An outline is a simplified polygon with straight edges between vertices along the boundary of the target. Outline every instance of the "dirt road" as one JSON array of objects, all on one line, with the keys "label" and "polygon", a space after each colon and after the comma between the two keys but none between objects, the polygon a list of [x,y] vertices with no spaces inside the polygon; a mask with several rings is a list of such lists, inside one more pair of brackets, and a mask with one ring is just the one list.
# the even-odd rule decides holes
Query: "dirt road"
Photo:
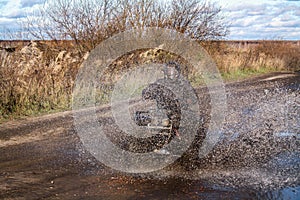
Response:
[{"label": "dirt road", "polygon": [[[281,167],[285,169],[285,165],[291,165],[294,175],[287,174],[289,180],[279,188],[271,189],[267,186],[265,190],[258,190],[255,183],[247,187],[226,186],[226,181],[220,179],[229,177],[236,180],[249,178],[240,170],[233,176],[228,176],[229,171],[217,169],[221,175],[216,178],[211,170],[198,171],[199,178],[189,180],[188,175],[183,178],[178,172],[161,171],[150,175],[129,175],[114,171],[104,166],[96,160],[87,152],[83,150],[80,140],[76,133],[73,123],[72,111],[68,111],[49,115],[7,122],[0,125],[0,199],[183,199],[240,198],[244,199],[255,198],[282,198],[289,197],[296,199],[300,190],[299,177],[300,171],[299,164],[299,136],[299,124],[293,127],[298,131],[292,141],[298,140],[284,149],[295,151],[293,163],[281,163]],[[285,88],[285,91],[290,91],[299,95],[300,74],[281,73],[279,74],[271,74],[239,82],[227,83],[226,88],[228,99],[229,109],[233,110],[236,104],[235,99],[244,96],[247,100],[247,93],[256,94],[267,93],[275,88]],[[242,111],[249,115],[252,107],[245,102],[239,101],[245,107]],[[269,175],[263,171],[261,177]],[[200,173],[206,173],[206,176],[199,176]],[[275,181],[276,177],[267,181]],[[219,180],[219,182],[213,182],[209,180]],[[181,174],[190,174],[187,171]],[[231,118],[229,116],[228,125]]]}]

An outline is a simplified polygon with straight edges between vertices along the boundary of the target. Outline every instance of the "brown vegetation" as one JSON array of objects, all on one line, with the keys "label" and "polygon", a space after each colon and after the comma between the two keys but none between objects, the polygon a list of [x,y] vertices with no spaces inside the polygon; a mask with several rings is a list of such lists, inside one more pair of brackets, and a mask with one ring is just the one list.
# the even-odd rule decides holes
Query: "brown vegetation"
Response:
[{"label": "brown vegetation", "polygon": [[251,71],[255,72],[266,71],[296,71],[300,69],[300,46],[299,41],[278,41],[266,40],[264,41],[240,41],[230,42],[232,41],[224,42],[206,42],[202,43],[204,47],[214,59],[219,69],[223,73],[233,73],[237,71]]},{"label": "brown vegetation", "polygon": [[[14,53],[4,50],[9,47],[8,43],[0,43],[3,48],[0,52],[0,118],[6,118],[12,115],[31,115],[37,112],[53,110],[64,110],[70,108],[72,89],[76,75],[80,66],[84,59],[80,54],[77,49],[73,47],[73,42],[68,41],[57,43],[56,42],[29,42],[24,46],[23,42],[19,43],[10,43],[15,50]],[[263,41],[244,46],[233,44],[229,42],[205,42],[203,45],[213,58],[222,74],[234,74],[239,78],[240,74],[235,74],[237,72],[241,73],[254,72],[285,71],[294,71],[300,69],[300,46],[296,43],[292,43],[281,41]],[[147,62],[165,62],[171,59],[178,59],[181,63],[180,58],[159,50],[141,50],[124,56],[111,65],[111,71],[106,73],[115,73],[117,68],[121,67],[126,68],[131,67],[135,65]]]},{"label": "brown vegetation", "polygon": [[0,113],[1,117],[6,117],[12,114],[21,115],[30,115],[36,112],[57,109],[65,109],[69,107],[70,102],[71,90],[77,71],[82,60],[76,52],[68,51],[71,49],[66,49],[66,46],[53,48],[53,46],[40,42],[33,42],[12,53],[4,51],[0,51]]},{"label": "brown vegetation", "polygon": [[75,43],[78,50],[83,54],[88,51],[95,48],[95,46],[104,40],[118,33],[134,28],[157,27],[175,30],[197,40],[217,39],[221,38],[227,34],[227,25],[220,13],[220,7],[202,0],[174,0],[166,1],[144,0],[92,0],[88,1],[78,0],[53,0],[46,3],[44,8],[42,9],[32,17],[29,16],[27,22],[23,25],[32,36],[37,39],[42,40],[46,38],[53,40],[72,39]]}]

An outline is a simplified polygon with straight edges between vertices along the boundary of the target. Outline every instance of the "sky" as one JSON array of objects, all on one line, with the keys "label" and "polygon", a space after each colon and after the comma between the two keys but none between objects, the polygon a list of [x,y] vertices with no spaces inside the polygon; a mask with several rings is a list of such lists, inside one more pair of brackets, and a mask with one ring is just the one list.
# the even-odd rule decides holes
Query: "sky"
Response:
[{"label": "sky", "polygon": [[[243,0],[209,0],[212,2],[216,2],[222,8],[222,15],[224,15],[229,24],[229,30],[230,32],[226,39],[231,40],[252,40],[273,39],[296,40],[300,40],[300,0],[249,0],[251,1]],[[44,0],[0,0],[0,39],[13,39],[10,37],[18,37],[18,39],[27,39],[27,34],[22,31],[22,22],[29,13],[39,9],[39,7],[43,5]]]},{"label": "sky", "polygon": [[296,40],[300,40],[300,0],[249,0],[251,1],[243,0],[214,0],[222,7],[223,13],[230,23],[230,32],[229,39],[235,39],[239,40],[244,39],[275,39]]}]

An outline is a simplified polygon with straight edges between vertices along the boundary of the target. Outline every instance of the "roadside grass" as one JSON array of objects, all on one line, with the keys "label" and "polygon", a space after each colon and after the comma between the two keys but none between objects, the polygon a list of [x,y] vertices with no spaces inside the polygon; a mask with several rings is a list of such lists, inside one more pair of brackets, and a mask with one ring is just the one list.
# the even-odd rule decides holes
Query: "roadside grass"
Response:
[{"label": "roadside grass", "polygon": [[21,113],[18,112],[4,115],[1,117],[0,118],[0,124],[14,120],[24,120],[28,118],[29,117],[37,117],[46,115],[51,114],[67,111],[72,110],[69,108],[63,108],[59,109],[49,109],[31,110],[27,110]]},{"label": "roadside grass", "polygon": [[223,79],[225,82],[238,81],[246,79],[257,76],[274,72],[276,72],[279,70],[275,70],[271,68],[260,68],[256,70],[250,69],[246,69],[244,70],[238,69],[234,71],[226,72],[222,72],[221,75]]},{"label": "roadside grass", "polygon": [[[16,52],[8,53],[0,50],[0,123],[15,119],[21,119],[30,116],[36,116],[63,111],[70,110],[74,83],[76,76],[81,64],[84,60],[72,45],[62,43],[59,45],[48,45],[42,42],[31,43],[31,46],[20,47]],[[262,41],[256,45],[243,47],[243,48],[231,46],[223,42],[208,42],[201,44],[215,61],[223,79],[226,82],[236,81],[246,79],[251,77],[273,72],[288,71],[296,71],[300,69],[300,47],[298,46],[278,41]],[[174,60],[184,65],[182,72],[188,74],[193,74],[193,69],[182,58],[155,48],[154,50],[140,50],[136,52],[132,52],[120,58],[112,64],[103,80],[99,80],[99,85],[96,99],[97,103],[107,102],[112,86],[118,79],[119,75],[130,67],[149,62],[164,63],[171,60]],[[194,86],[198,86],[204,84],[203,78],[195,74],[190,79]]]}]

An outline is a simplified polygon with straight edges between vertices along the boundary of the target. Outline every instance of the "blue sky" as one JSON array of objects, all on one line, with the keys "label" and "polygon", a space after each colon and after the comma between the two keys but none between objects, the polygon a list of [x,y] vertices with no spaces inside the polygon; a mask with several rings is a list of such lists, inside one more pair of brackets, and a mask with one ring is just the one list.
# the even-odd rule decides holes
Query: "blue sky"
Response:
[{"label": "blue sky", "polygon": [[[300,40],[300,0],[253,0],[249,1],[245,0],[212,0],[210,1],[215,2],[222,7],[222,12],[230,24],[230,33],[226,39],[237,40],[248,39],[277,39],[296,40]],[[21,21],[31,12],[38,9],[43,4],[44,0],[0,0],[0,39],[9,39],[11,34],[6,30],[22,30]],[[26,33],[22,33],[19,31],[15,31],[22,34],[13,34],[18,36],[26,39]]]},{"label": "blue sky", "polygon": [[213,0],[216,2],[223,8],[223,12],[226,17],[230,23],[230,32],[229,39],[277,39],[296,40],[300,40],[300,0],[249,0],[251,1],[243,0]]}]

